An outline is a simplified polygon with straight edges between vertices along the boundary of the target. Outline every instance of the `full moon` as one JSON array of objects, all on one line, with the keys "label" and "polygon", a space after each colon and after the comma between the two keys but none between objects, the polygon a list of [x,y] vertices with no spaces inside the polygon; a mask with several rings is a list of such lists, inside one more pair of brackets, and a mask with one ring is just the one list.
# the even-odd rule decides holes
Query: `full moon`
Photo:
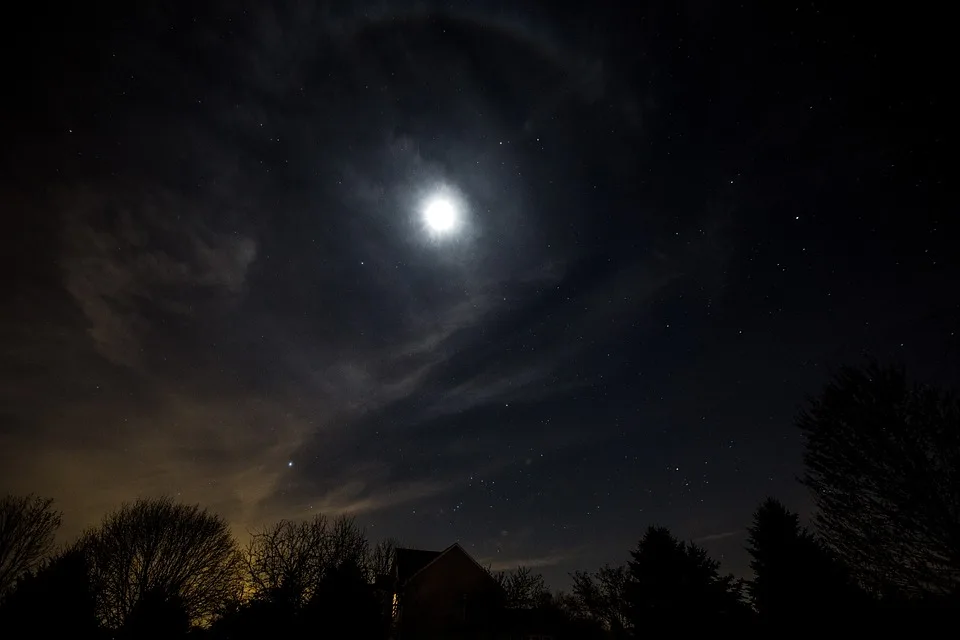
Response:
[{"label": "full moon", "polygon": [[452,232],[457,226],[459,222],[459,213],[457,205],[447,196],[438,195],[428,199],[424,206],[423,213],[424,221],[430,230],[438,234],[446,234]]}]

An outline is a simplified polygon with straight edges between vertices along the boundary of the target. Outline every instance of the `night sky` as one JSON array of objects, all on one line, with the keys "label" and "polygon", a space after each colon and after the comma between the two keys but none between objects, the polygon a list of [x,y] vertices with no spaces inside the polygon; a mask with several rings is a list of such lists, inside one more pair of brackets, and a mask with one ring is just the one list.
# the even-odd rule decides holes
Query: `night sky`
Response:
[{"label": "night sky", "polygon": [[[647,525],[662,524],[705,545],[731,572],[745,571],[744,529],[757,502],[771,493],[808,517],[811,503],[795,479],[801,471],[796,411],[841,363],[861,363],[866,354],[903,363],[920,379],[958,380],[958,218],[945,161],[955,152],[948,122],[947,21],[933,14],[838,13],[835,4],[588,3],[564,10],[549,3],[284,3],[223,2],[45,6],[6,22],[0,185],[2,263],[0,489],[50,495],[64,511],[66,540],[127,499],[163,494],[206,505],[226,516],[238,534],[277,519],[350,512],[376,538],[392,535],[407,546],[440,549],[455,541],[496,569],[528,563],[561,588],[569,571],[623,561]],[[430,229],[423,212],[439,196],[455,209],[450,231]]]}]

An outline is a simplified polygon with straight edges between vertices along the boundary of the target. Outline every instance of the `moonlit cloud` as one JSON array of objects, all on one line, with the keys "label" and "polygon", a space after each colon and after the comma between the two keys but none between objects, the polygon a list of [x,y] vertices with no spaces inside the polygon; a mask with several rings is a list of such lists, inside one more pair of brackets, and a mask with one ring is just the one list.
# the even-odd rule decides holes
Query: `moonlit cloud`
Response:
[{"label": "moonlit cloud", "polygon": [[515,570],[519,567],[527,567],[531,569],[542,569],[548,567],[552,567],[562,563],[568,562],[576,556],[565,553],[556,554],[543,556],[522,556],[505,558],[497,556],[479,559],[479,561],[482,565],[487,566],[493,571],[511,571]]},{"label": "moonlit cloud", "polygon": [[[658,522],[732,555],[756,499],[772,492],[802,512],[806,494],[795,488],[798,442],[790,430],[795,404],[821,383],[824,370],[873,346],[896,351],[953,335],[952,273],[942,271],[951,236],[933,194],[950,180],[917,182],[912,168],[926,166],[907,138],[912,118],[895,127],[841,111],[857,101],[812,84],[809,60],[787,51],[744,57],[736,15],[689,2],[664,21],[635,19],[637,7],[582,8],[524,4],[495,12],[484,3],[399,2],[277,5],[215,1],[199,12],[133,5],[122,30],[103,20],[37,35],[25,84],[10,92],[21,109],[3,122],[11,165],[0,188],[5,215],[0,325],[0,478],[5,489],[49,495],[65,510],[64,540],[124,501],[163,494],[209,506],[225,516],[238,536],[275,519],[350,513],[373,532],[421,548],[444,548],[455,540],[497,570],[531,565],[563,588],[571,570],[622,561],[646,525]],[[931,217],[920,231],[860,215],[908,201]],[[910,188],[892,198],[885,190],[897,176]],[[700,37],[711,37],[711,56],[694,55]],[[770,75],[763,58],[776,59],[785,72]],[[937,345],[943,371],[957,359]],[[773,77],[777,91],[754,91]]]},{"label": "moonlit cloud", "polygon": [[693,541],[699,544],[723,540],[737,536],[741,536],[745,534],[745,530],[741,529],[728,531],[705,535],[694,539]]},{"label": "moonlit cloud", "polygon": [[143,351],[142,338],[152,330],[153,314],[163,313],[186,318],[195,312],[194,306],[188,301],[194,291],[201,297],[235,296],[242,293],[247,270],[256,256],[256,244],[253,239],[232,234],[213,232],[204,228],[194,205],[167,193],[110,197],[90,190],[63,194],[59,203],[64,222],[62,266],[64,285],[86,317],[90,338],[104,357],[118,364],[135,366]]}]

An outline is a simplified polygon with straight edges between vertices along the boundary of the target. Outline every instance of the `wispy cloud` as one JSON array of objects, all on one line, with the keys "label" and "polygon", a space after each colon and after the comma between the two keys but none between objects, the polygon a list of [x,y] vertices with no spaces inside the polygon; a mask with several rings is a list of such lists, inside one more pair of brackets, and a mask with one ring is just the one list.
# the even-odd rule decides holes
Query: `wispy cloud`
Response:
[{"label": "wispy cloud", "polygon": [[71,193],[63,215],[64,221],[62,267],[65,287],[87,318],[89,334],[102,356],[117,364],[132,366],[140,359],[143,337],[152,329],[150,311],[189,316],[194,311],[188,300],[195,294],[222,293],[236,295],[242,292],[247,271],[257,254],[256,242],[250,237],[215,233],[204,227],[194,207],[168,193],[162,192],[132,196],[110,196],[91,189]]},{"label": "wispy cloud", "polygon": [[722,540],[743,535],[746,530],[740,529],[710,534],[696,538],[692,541],[698,544]]},{"label": "wispy cloud", "polygon": [[346,483],[310,502],[309,509],[316,509],[325,513],[358,515],[390,509],[414,502],[436,497],[452,489],[452,485],[448,483],[423,481],[393,484],[383,483],[372,486],[367,480],[355,480]]},{"label": "wispy cloud", "polygon": [[481,565],[488,566],[493,571],[508,571],[516,569],[519,567],[527,567],[532,569],[556,566],[576,558],[576,554],[571,552],[559,553],[537,556],[522,556],[510,557],[494,556],[478,559]]}]

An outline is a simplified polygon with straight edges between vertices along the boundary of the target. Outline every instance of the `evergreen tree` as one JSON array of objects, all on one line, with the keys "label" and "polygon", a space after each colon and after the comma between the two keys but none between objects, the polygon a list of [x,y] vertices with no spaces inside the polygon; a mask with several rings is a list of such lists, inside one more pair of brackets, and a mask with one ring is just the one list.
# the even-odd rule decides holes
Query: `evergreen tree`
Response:
[{"label": "evergreen tree", "polygon": [[722,576],[719,572],[719,563],[709,558],[705,550],[692,543],[684,543],[673,536],[667,528],[651,526],[640,541],[628,564],[630,582],[627,589],[630,614],[635,634],[640,635],[646,627],[680,629],[722,626],[743,621],[747,614],[747,608],[741,597],[741,584],[730,575]]},{"label": "evergreen tree", "polygon": [[94,596],[89,580],[87,565],[83,554],[75,549],[60,554],[46,562],[37,569],[21,576],[14,587],[3,600],[0,606],[0,635],[14,637],[20,632],[29,629],[31,636],[39,638],[96,638],[100,632]]},{"label": "evergreen tree", "polygon": [[789,510],[776,499],[768,498],[755,511],[752,525],[748,529],[748,552],[752,558],[750,565],[755,577],[747,585],[748,592],[761,620],[768,622],[788,622],[792,625],[806,625],[826,617],[834,618],[853,608],[856,594],[842,569],[809,531],[800,525],[799,516]]}]

